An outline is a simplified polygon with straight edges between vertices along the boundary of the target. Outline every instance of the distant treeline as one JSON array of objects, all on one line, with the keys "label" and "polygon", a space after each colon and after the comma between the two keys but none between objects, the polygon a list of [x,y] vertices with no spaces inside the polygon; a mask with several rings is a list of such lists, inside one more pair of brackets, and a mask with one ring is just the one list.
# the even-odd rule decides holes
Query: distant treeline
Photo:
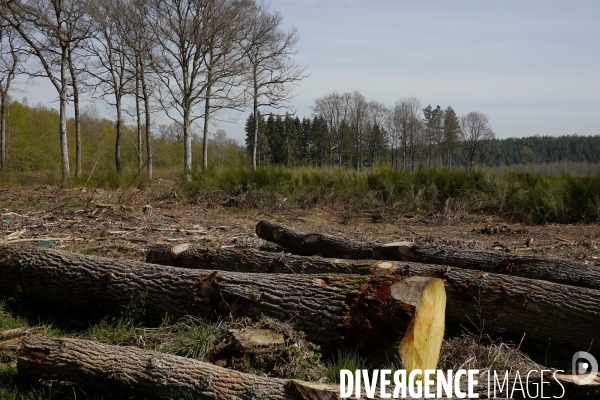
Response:
[{"label": "distant treeline", "polygon": [[[258,161],[260,166],[283,166],[292,168],[306,166],[319,167],[340,166],[338,155],[331,148],[327,142],[329,133],[326,121],[320,116],[301,118],[290,115],[274,116],[260,118]],[[10,101],[7,108],[7,173],[18,174],[43,171],[53,173],[60,172],[60,146],[56,139],[55,126],[59,117],[57,111],[43,106],[31,106],[22,102]],[[544,137],[537,136],[518,139],[495,139],[488,141],[481,165],[494,167],[522,165],[525,169],[518,170],[536,172],[538,165],[579,163],[600,164],[600,136],[578,136]],[[81,114],[82,149],[83,157],[83,182],[92,174],[115,173],[114,160],[115,122],[99,116],[94,107],[87,107]],[[155,169],[159,176],[179,174],[183,169],[183,131],[177,124],[157,125],[151,138]],[[211,134],[208,149],[209,165],[237,168],[252,166],[251,149],[252,140],[248,139],[244,145],[228,137],[225,131],[219,130]],[[403,170],[400,156],[396,155],[392,167],[392,149],[386,139],[386,129],[376,127],[362,158],[363,165],[367,171],[376,166],[388,166]],[[135,174],[138,166],[137,136],[135,126],[124,125],[122,129],[122,162],[125,170]],[[467,160],[460,140],[452,150],[452,168],[466,168]],[[429,147],[424,145],[415,153],[416,170],[427,169],[429,157]],[[353,168],[354,146],[342,153],[342,167]],[[191,143],[194,154],[201,154],[203,150],[203,138],[195,134]],[[73,135],[74,120],[70,119],[67,123],[69,133],[69,145],[74,146],[75,139]],[[202,169],[200,157],[195,157],[193,163],[194,170]],[[254,122],[251,116],[246,123],[250,132]],[[436,159],[437,153],[432,153],[432,160]],[[543,166],[539,172],[548,172]],[[569,168],[560,168],[561,173]]]},{"label": "distant treeline", "polygon": [[[342,124],[346,136],[333,133],[323,115],[301,118],[290,115],[271,115],[264,117],[259,115],[259,135],[257,157],[258,164],[263,166],[274,165],[291,167],[306,166],[338,166],[358,169],[380,165],[388,165],[396,168],[415,171],[430,167],[465,168],[471,163],[492,167],[519,165],[531,165],[531,171],[535,173],[540,165],[560,163],[600,163],[600,136],[582,136],[572,135],[556,137],[541,136],[501,139],[480,139],[478,154],[470,154],[468,141],[457,134],[450,140],[441,135],[442,140],[435,140],[428,134],[427,125],[417,121],[422,126],[417,130],[413,141],[404,148],[394,145],[394,136],[386,125],[373,122],[365,124],[360,143],[361,147],[357,146],[357,134],[351,130],[351,126]],[[246,151],[251,155],[253,143],[254,120],[251,114],[246,121]],[[449,108],[441,113],[443,118],[454,110]],[[341,140],[335,136],[342,136]]]},{"label": "distant treeline", "polygon": [[485,164],[492,166],[537,163],[577,162],[600,163],[600,135],[590,136],[567,135],[558,137],[542,136],[525,137],[523,138],[495,139],[491,141],[490,152]]}]

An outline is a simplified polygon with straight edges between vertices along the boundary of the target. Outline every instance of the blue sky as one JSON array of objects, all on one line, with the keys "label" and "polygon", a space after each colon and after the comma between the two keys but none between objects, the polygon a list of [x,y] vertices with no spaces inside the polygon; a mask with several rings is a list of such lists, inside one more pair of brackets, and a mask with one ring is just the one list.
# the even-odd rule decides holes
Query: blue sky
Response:
[{"label": "blue sky", "polygon": [[[297,26],[300,39],[300,52],[297,61],[308,66],[309,75],[295,90],[296,96],[291,104],[299,117],[311,115],[314,99],[335,91],[360,91],[369,99],[376,99],[390,106],[399,98],[413,96],[419,98],[423,106],[452,106],[459,115],[472,111],[485,112],[499,138],[539,135],[600,135],[600,0],[554,1],[431,1],[271,0],[271,8],[282,13],[286,26]],[[55,96],[49,84],[40,82],[40,86],[27,88],[30,103],[46,102]],[[245,115],[240,118],[240,125],[228,124],[223,126],[231,136],[242,140]]]}]

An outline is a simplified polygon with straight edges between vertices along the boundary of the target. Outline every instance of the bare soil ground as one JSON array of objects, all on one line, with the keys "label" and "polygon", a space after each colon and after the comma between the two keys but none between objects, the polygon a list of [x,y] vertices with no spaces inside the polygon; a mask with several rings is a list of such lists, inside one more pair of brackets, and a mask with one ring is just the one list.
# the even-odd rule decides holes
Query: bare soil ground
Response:
[{"label": "bare soil ground", "polygon": [[[425,243],[436,243],[475,249],[488,249],[527,254],[544,254],[578,260],[594,267],[600,267],[600,224],[548,225],[526,225],[500,219],[494,215],[458,214],[451,215],[414,213],[398,215],[387,214],[377,219],[342,204],[304,209],[280,201],[278,207],[267,209],[232,207],[223,204],[191,201],[183,197],[173,181],[157,180],[145,189],[98,190],[78,188],[63,189],[47,186],[27,188],[0,188],[0,243],[23,243],[103,256],[144,260],[147,248],[156,243],[191,243],[214,247],[267,247],[272,250],[275,246],[255,236],[255,226],[259,220],[272,220],[305,232],[319,232],[372,243],[382,243],[407,240]],[[440,361],[443,368],[504,369],[528,370],[537,368],[533,360],[546,366],[557,365],[545,355],[546,349],[521,349],[518,340],[505,342],[503,338],[485,338],[482,332],[454,332],[445,342]],[[6,365],[14,365],[14,358],[9,358]]]},{"label": "bare soil ground", "polygon": [[381,243],[404,240],[442,244],[475,249],[492,249],[509,252],[553,255],[581,261],[592,266],[600,266],[600,224],[569,224],[525,225],[504,220],[491,215],[458,214],[454,215],[430,214],[387,215],[376,220],[343,207],[318,207],[306,209],[285,205],[270,209],[231,207],[220,204],[190,201],[181,197],[174,182],[159,180],[146,189],[94,190],[77,188],[67,189],[45,186],[29,188],[0,188],[0,240],[30,242],[45,246],[90,254],[143,260],[148,246],[160,242],[182,243],[187,242],[210,246],[253,247],[272,246],[254,234],[256,222],[264,219],[276,221],[302,231],[326,233],[360,241]]}]

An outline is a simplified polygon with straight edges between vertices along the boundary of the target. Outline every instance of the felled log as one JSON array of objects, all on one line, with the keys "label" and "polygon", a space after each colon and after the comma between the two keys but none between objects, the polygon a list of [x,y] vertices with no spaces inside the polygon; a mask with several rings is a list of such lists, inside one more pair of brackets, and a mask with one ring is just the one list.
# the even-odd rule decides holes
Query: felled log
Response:
[{"label": "felled log", "polygon": [[[87,340],[28,337],[21,340],[17,368],[20,374],[43,380],[54,380],[72,382],[83,386],[113,393],[117,391],[135,393],[157,399],[175,398],[184,394],[197,399],[228,399],[277,400],[281,399],[300,400],[336,400],[340,398],[340,385],[314,383],[292,379],[282,379],[248,374],[216,366],[212,364],[178,356],[130,347],[109,345]],[[473,388],[482,397],[488,392],[485,378],[480,377],[478,385]],[[467,393],[467,383],[464,378],[461,382],[461,391]],[[374,399],[380,399],[380,388],[376,389]],[[386,387],[388,393],[394,393],[394,385]],[[364,385],[361,398],[365,398]],[[406,399],[414,399],[409,394]],[[357,397],[351,396],[351,400]]]},{"label": "felled log", "polygon": [[448,246],[404,244],[397,247],[397,258],[431,264],[440,264],[516,276],[559,283],[572,286],[584,287],[594,289],[600,289],[600,268],[588,266],[582,263],[557,257],[552,257],[532,255],[519,255],[493,251],[482,251],[457,248]]},{"label": "felled log", "polygon": [[23,327],[19,327],[17,328],[1,331],[0,332],[0,339],[7,339],[17,337],[27,333],[27,329]]},{"label": "felled log", "polygon": [[27,375],[38,379],[66,381],[101,390],[133,392],[151,397],[164,399],[185,393],[199,399],[295,399],[300,400],[309,399],[301,393],[309,392],[314,395],[313,399],[331,399],[339,397],[339,385],[320,385],[302,381],[263,377],[226,369],[202,361],[131,347],[107,345],[98,342],[75,339],[61,339],[37,337],[27,337],[22,339],[17,366],[19,374]]},{"label": "felled log", "polygon": [[[273,254],[254,250],[237,250],[227,249],[206,251],[191,246],[180,255],[185,255],[180,264],[195,268],[204,268],[205,262],[211,267],[220,266],[238,271],[268,272],[272,267],[275,271],[299,274],[305,271],[325,270],[330,271],[342,269],[354,273],[369,273],[408,276],[433,276],[441,278],[445,282],[447,299],[446,318],[447,323],[462,324],[474,331],[480,323],[486,328],[501,329],[520,338],[524,333],[528,339],[534,339],[547,343],[549,339],[554,343],[566,344],[574,348],[587,348],[592,341],[595,351],[600,350],[600,314],[594,304],[600,304],[600,291],[505,275],[438,265],[430,265],[413,262],[327,259],[316,256],[309,257]],[[219,261],[219,254],[226,254],[223,260]],[[168,248],[161,246],[162,252],[169,252]],[[209,254],[206,261],[203,254]],[[283,257],[277,262],[276,257]]]},{"label": "felled log", "polygon": [[277,244],[285,248],[291,253],[299,255],[318,255],[329,258],[355,259],[362,260],[366,259],[383,260],[396,260],[395,251],[394,247],[390,248],[383,246],[375,246],[365,243],[317,233],[309,234],[294,230],[269,221],[260,221],[256,227],[256,234],[261,238]]},{"label": "felled log", "polygon": [[[307,274],[314,273],[336,273],[366,275],[376,272],[382,265],[382,261],[370,260],[353,260],[325,258],[316,256],[299,256],[295,255],[262,251],[254,249],[210,248],[196,246],[186,243],[177,245],[160,244],[151,246],[147,253],[146,262],[163,265],[175,266],[184,268],[261,273]],[[383,263],[383,268],[386,269],[388,263]]]},{"label": "felled log", "polygon": [[385,349],[397,345],[405,365],[416,365],[422,369],[436,367],[444,331],[445,296],[443,281],[433,278],[393,276],[388,275],[368,276],[333,274],[306,275],[258,274],[187,269],[76,254],[53,249],[37,248],[0,247],[0,293],[19,296],[71,311],[114,313],[130,302],[132,294],[145,293],[147,315],[158,320],[167,314],[175,319],[190,314],[204,317],[227,316],[246,316],[257,319],[263,316],[291,322],[295,330],[305,332],[309,340],[327,347],[350,345],[369,351]]},{"label": "felled log", "polygon": [[573,261],[554,257],[545,257],[533,255],[517,255],[494,251],[481,251],[438,245],[421,245],[411,242],[399,242],[380,245],[373,245],[320,234],[307,234],[287,228],[271,222],[261,221],[256,228],[257,236],[278,244],[294,254],[357,259],[412,261],[429,264],[438,264],[534,279],[600,290],[600,269]]}]

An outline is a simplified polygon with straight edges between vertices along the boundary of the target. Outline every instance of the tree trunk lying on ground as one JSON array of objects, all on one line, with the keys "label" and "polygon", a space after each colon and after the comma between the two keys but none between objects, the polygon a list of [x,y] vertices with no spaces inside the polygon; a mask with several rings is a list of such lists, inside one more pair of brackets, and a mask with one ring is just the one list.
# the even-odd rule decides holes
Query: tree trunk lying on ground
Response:
[{"label": "tree trunk lying on ground", "polygon": [[[212,364],[178,356],[130,347],[109,345],[87,340],[47,338],[31,336],[22,339],[19,346],[18,373],[43,380],[56,380],[76,383],[82,386],[101,390],[130,392],[161,399],[192,395],[197,399],[253,399],[330,400],[339,399],[340,384],[331,385],[253,375],[219,367]],[[559,378],[564,389],[550,376],[546,377],[544,394],[549,397],[553,394],[558,398],[567,394],[571,398],[590,398],[592,393],[597,395],[597,386],[578,386],[569,382],[570,375],[563,375]],[[485,374],[480,377],[474,391],[482,397],[486,397],[488,388]],[[539,378],[533,376],[529,387],[536,393]],[[512,375],[508,386],[504,385],[502,393],[507,394],[513,383]],[[464,378],[461,382],[461,392],[468,392]],[[387,393],[393,393],[394,385],[387,387]],[[376,389],[374,398],[379,400],[380,390]],[[434,384],[432,392],[437,391]]]},{"label": "tree trunk lying on ground", "polygon": [[307,399],[331,399],[339,397],[339,386],[318,384],[301,381],[272,378],[242,373],[192,359],[131,347],[107,345],[98,342],[75,339],[60,339],[36,337],[27,337],[22,339],[17,366],[19,373],[46,380],[57,380],[77,383],[83,386],[114,392],[120,390],[163,399],[192,394],[199,399]]},{"label": "tree trunk lying on ground", "polygon": [[396,260],[395,253],[393,248],[380,247],[361,242],[349,240],[333,236],[321,234],[307,234],[267,221],[260,221],[256,227],[256,234],[261,238],[277,244],[285,248],[291,253],[305,256],[312,255],[318,255],[328,258],[356,259],[361,260],[369,259],[376,260]]},{"label": "tree trunk lying on ground", "polygon": [[579,262],[553,257],[546,257],[531,255],[516,255],[493,251],[481,251],[438,245],[421,245],[411,242],[398,242],[376,246],[326,235],[302,233],[270,222],[260,221],[256,228],[257,236],[273,242],[287,249],[294,254],[357,259],[361,260],[367,258],[379,260],[414,261],[429,264],[438,264],[522,277],[600,290],[600,269],[588,266]]},{"label": "tree trunk lying on ground", "polygon": [[[343,270],[355,273],[367,273],[412,276],[434,276],[443,279],[446,286],[447,303],[446,318],[447,323],[463,324],[471,330],[478,329],[482,325],[486,328],[498,328],[517,336],[526,335],[527,339],[534,339],[547,343],[549,339],[554,344],[566,344],[578,349],[587,349],[593,339],[593,351],[600,352],[600,312],[597,306],[600,302],[600,291],[517,277],[458,268],[399,261],[367,261],[328,259],[316,256],[307,257],[283,255],[257,251],[225,249],[207,251],[191,247],[175,258],[179,264],[196,268],[204,268],[205,262],[211,267],[221,266],[238,271],[260,271],[267,272],[272,268],[279,272],[297,273],[322,270],[326,272]],[[164,246],[154,254],[169,252]],[[175,253],[187,246],[173,248]],[[219,261],[219,254],[224,254],[223,259]]]},{"label": "tree trunk lying on ground", "polygon": [[[300,256],[288,254],[262,251],[254,249],[210,248],[195,246],[185,243],[173,245],[163,244],[151,246],[147,253],[146,262],[150,263],[194,269],[203,269],[241,272],[299,274],[322,273],[336,273],[366,275],[376,272],[381,261],[373,260],[354,260],[325,258],[316,256]],[[387,263],[383,262],[384,268]]]},{"label": "tree trunk lying on ground", "polygon": [[52,249],[7,247],[0,247],[0,293],[19,296],[70,311],[118,313],[130,302],[132,294],[146,293],[146,314],[159,320],[166,314],[175,319],[190,314],[204,317],[227,316],[247,316],[258,319],[264,315],[283,321],[289,321],[296,330],[305,332],[309,340],[327,347],[350,345],[369,351],[389,349],[401,340],[399,350],[405,366],[414,364],[423,368],[436,368],[444,332],[445,295],[443,281],[433,278],[393,276],[388,275],[366,276],[331,274],[311,275],[257,274],[184,269],[137,262],[82,255]]},{"label": "tree trunk lying on ground", "polygon": [[594,289],[600,289],[600,268],[589,266],[582,263],[557,257],[547,257],[532,255],[519,255],[493,251],[481,251],[438,245],[419,245],[411,243],[397,246],[397,253],[401,259],[430,264],[440,264],[522,277]]}]

